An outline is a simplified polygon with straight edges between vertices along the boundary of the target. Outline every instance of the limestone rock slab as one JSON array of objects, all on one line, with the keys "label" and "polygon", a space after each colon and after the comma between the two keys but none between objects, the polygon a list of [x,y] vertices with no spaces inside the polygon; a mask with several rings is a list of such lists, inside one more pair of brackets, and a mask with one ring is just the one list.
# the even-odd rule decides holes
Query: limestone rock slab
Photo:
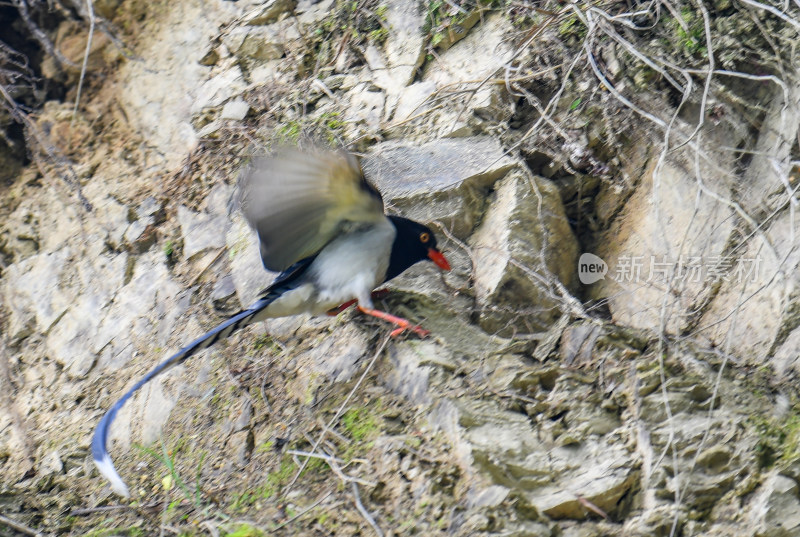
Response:
[{"label": "limestone rock slab", "polygon": [[[557,189],[549,180],[535,177],[516,169],[498,183],[492,200],[481,224],[469,241],[473,253],[475,290],[479,305],[484,308],[480,318],[480,325],[490,333],[514,330],[526,332],[544,330],[559,314],[557,281],[567,289],[575,289],[578,245],[567,220]],[[505,309],[497,309],[495,305],[503,305]]]},{"label": "limestone rock slab", "polygon": [[361,162],[366,175],[382,193],[390,211],[423,222],[441,221],[456,237],[465,238],[474,227],[483,208],[485,194],[494,182],[505,174],[516,164],[515,160],[504,155],[501,146],[496,140],[482,137],[460,139],[442,139],[420,145],[412,145],[394,142],[379,143]]}]

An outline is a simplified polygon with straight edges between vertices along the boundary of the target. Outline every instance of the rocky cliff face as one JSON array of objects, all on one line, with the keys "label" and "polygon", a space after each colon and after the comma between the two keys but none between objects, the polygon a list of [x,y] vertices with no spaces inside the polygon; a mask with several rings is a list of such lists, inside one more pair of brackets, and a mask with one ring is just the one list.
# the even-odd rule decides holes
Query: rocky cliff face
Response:
[{"label": "rocky cliff face", "polygon": [[[78,115],[72,114],[79,67],[44,62],[36,69],[65,83],[65,102],[52,99],[29,117],[30,165],[8,150],[10,176],[0,211],[2,334],[0,387],[0,515],[0,535],[8,528],[68,535],[370,535],[592,536],[597,535],[800,535],[800,435],[796,383],[799,367],[797,172],[800,112],[794,44],[800,17],[796,6],[667,4],[631,12],[621,5],[528,5],[519,2],[295,1],[183,2],[155,4],[104,2],[94,9],[112,31],[95,36]],[[247,157],[279,144],[342,144],[361,154],[364,172],[382,192],[390,211],[432,224],[454,269],[445,275],[421,264],[393,282],[384,308],[422,323],[433,337],[388,339],[386,325],[350,312],[331,318],[274,319],[244,331],[151,383],[124,407],[112,431],[112,452],[135,497],[121,505],[88,461],[89,436],[103,412],[153,365],[254,299],[273,277],[262,269],[254,237],[236,208],[236,173]],[[86,13],[55,27],[50,38],[69,60],[82,61]]]}]

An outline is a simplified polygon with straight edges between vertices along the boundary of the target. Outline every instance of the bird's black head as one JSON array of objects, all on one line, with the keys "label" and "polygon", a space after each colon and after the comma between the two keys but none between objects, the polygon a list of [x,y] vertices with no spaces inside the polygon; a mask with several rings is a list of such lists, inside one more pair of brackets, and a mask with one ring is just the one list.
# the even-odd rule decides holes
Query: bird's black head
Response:
[{"label": "bird's black head", "polygon": [[443,270],[450,270],[450,265],[442,253],[438,250],[435,236],[429,228],[415,221],[397,216],[389,216],[390,220],[395,227],[397,232],[392,248],[389,267],[387,272],[386,281],[390,280],[397,276],[416,263],[428,259],[432,261]]}]

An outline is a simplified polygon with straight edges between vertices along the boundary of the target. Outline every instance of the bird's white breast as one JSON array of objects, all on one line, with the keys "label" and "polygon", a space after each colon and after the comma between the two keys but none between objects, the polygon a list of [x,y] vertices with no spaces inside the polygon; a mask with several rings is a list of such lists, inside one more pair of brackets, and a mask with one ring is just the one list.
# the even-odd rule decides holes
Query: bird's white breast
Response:
[{"label": "bird's white breast", "polygon": [[317,290],[317,302],[314,313],[322,313],[356,297],[363,306],[372,307],[369,294],[384,281],[388,269],[392,246],[396,233],[395,228],[387,218],[380,222],[359,227],[355,230],[342,235],[327,245],[309,267],[309,275]]}]

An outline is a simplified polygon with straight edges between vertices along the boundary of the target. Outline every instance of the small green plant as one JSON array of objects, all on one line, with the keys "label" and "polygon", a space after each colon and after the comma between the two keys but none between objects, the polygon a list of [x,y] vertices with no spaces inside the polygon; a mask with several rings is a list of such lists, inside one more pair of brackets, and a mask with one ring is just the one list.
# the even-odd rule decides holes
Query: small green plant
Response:
[{"label": "small green plant", "polygon": [[703,22],[701,17],[690,8],[684,7],[681,12],[682,23],[675,19],[671,18],[664,19],[677,37],[677,44],[689,55],[698,55],[704,58],[707,56],[705,33]]},{"label": "small green plant", "polygon": [[174,246],[172,241],[171,240],[167,240],[164,246],[163,250],[165,255],[167,259],[170,259],[174,252]]},{"label": "small green plant", "polygon": [[296,120],[290,120],[278,128],[276,135],[279,142],[284,144],[289,143],[296,144],[298,140],[301,130],[300,122]]},{"label": "small green plant", "polygon": [[[163,464],[169,472],[162,480],[162,487],[166,490],[170,490],[176,485],[183,493],[186,499],[197,508],[201,509],[204,507],[202,499],[201,480],[202,470],[206,455],[202,452],[196,470],[194,490],[191,490],[179,475],[175,466],[175,456],[183,448],[183,443],[181,440],[173,450],[168,451],[162,441],[160,453],[151,448],[143,446],[136,446],[142,451],[150,455]],[[175,508],[171,504],[168,508]]]}]

